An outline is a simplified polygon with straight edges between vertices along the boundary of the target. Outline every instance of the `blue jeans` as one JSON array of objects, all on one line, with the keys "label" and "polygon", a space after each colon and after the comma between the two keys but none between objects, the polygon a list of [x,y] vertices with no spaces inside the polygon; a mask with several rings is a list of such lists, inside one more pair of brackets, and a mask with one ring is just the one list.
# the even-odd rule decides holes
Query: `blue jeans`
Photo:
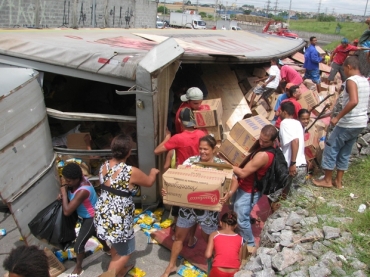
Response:
[{"label": "blue jeans", "polygon": [[347,170],[350,156],[352,148],[363,128],[346,128],[335,126],[329,138],[326,142],[323,154],[322,163],[322,168],[325,170],[334,170],[335,166],[339,170]]},{"label": "blue jeans", "polygon": [[250,222],[250,214],[254,206],[258,201],[262,194],[259,192],[254,193],[253,202],[251,200],[252,194],[246,192],[239,188],[238,187],[236,194],[234,206],[234,210],[237,214],[237,218],[238,226],[240,230],[240,234],[245,242],[250,246],[255,246],[254,236],[253,235]]}]

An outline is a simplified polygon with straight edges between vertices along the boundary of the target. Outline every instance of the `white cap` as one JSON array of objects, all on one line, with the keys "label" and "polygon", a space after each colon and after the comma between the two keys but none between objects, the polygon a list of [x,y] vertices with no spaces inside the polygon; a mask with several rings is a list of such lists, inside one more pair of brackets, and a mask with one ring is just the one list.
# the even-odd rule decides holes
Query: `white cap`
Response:
[{"label": "white cap", "polygon": [[191,100],[203,100],[203,92],[198,88],[196,87],[192,87],[187,90],[186,94],[185,94],[180,97],[181,101],[185,102]]}]

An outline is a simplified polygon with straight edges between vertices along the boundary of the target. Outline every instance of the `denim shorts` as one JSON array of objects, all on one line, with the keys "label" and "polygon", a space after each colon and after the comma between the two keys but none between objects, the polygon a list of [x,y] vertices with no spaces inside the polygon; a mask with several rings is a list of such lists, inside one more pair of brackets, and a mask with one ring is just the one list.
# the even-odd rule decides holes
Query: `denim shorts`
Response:
[{"label": "denim shorts", "polygon": [[119,256],[125,256],[129,255],[135,251],[135,238],[131,238],[133,239],[128,240],[125,242],[116,243],[112,243],[113,248],[114,248]]},{"label": "denim shorts", "polygon": [[346,128],[335,126],[329,138],[326,142],[325,146],[321,165],[324,170],[334,170],[335,166],[339,170],[347,170],[350,156],[352,151],[352,148],[357,139],[358,135],[362,132],[363,128]]},{"label": "denim shorts", "polygon": [[201,226],[201,228],[206,234],[210,234],[218,229],[219,216],[219,212],[213,211],[194,209],[190,208],[186,208],[180,207],[179,213],[176,225],[181,228],[189,228],[193,226],[197,223]]},{"label": "denim shorts", "polygon": [[320,70],[318,69],[314,69],[312,70],[306,70],[305,72],[304,79],[310,79],[316,84],[320,84],[321,80],[320,75]]}]

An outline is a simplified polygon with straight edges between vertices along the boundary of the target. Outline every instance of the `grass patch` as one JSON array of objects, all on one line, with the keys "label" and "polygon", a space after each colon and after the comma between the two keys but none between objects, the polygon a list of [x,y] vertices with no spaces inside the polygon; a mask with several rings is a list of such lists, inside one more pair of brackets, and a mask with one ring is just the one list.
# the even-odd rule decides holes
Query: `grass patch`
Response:
[{"label": "grass patch", "polygon": [[[290,29],[294,30],[325,34],[332,34],[332,35],[336,34],[335,31],[338,22],[320,22],[316,20],[293,20],[289,22],[290,26]],[[347,22],[340,22],[341,28],[339,35],[347,38],[352,42],[355,38],[359,39],[364,31],[367,29],[367,25],[363,23]],[[326,49],[333,50],[341,41],[335,41],[323,47]]]},{"label": "grass patch", "polygon": [[[336,189],[319,188],[313,187],[314,195],[323,197],[327,202],[339,204],[342,206],[322,204],[315,205],[314,209],[317,215],[326,215],[338,217],[349,217],[354,220],[350,223],[336,223],[330,222],[330,226],[338,227],[349,232],[353,235],[353,244],[357,251],[359,260],[368,265],[370,264],[370,169],[370,156],[360,161],[352,163],[349,169],[344,176],[344,188],[340,190]],[[360,204],[365,204],[367,208],[364,213],[360,213],[357,211]],[[352,192],[357,198],[353,199],[349,196]]]}]

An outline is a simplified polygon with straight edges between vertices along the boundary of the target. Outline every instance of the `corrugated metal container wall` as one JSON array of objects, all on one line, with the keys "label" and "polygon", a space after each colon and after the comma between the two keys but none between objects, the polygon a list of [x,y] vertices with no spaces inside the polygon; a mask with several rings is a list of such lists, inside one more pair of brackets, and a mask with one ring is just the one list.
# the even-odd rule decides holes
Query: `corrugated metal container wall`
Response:
[{"label": "corrugated metal container wall", "polygon": [[5,85],[0,88],[0,127],[2,131],[0,135],[0,174],[2,178],[0,184],[0,197],[12,211],[14,219],[21,233],[27,244],[40,244],[30,233],[28,226],[29,221],[40,211],[57,198],[59,188],[56,169],[54,165],[55,156],[53,150],[43,94],[37,79],[38,74],[35,70],[6,66],[0,66],[0,83]]}]

